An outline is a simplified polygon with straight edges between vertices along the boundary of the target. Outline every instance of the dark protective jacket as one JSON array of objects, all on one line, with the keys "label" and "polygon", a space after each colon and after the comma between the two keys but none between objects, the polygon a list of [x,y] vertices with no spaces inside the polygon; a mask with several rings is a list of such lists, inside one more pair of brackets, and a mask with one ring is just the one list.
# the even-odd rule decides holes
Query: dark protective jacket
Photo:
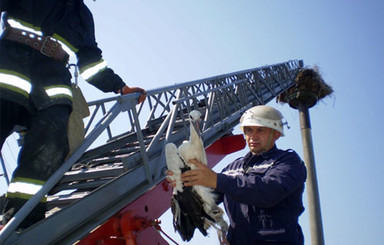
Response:
[{"label": "dark protective jacket", "polygon": [[82,0],[1,0],[0,10],[3,14],[3,34],[0,41],[0,90],[1,98],[16,102],[30,109],[32,108],[43,109],[55,104],[71,104],[72,95],[70,87],[71,76],[66,61],[57,61],[26,45],[5,39],[4,33],[10,28],[32,32],[38,37],[43,36],[51,36],[58,41],[69,54],[75,54],[77,58],[77,64],[80,69],[80,73],[85,80],[105,92],[115,92],[125,85],[121,78],[106,66],[106,62],[102,58],[102,53],[95,40],[93,16]]},{"label": "dark protective jacket", "polygon": [[292,150],[285,151],[281,150],[274,146],[270,151],[261,154],[255,155],[250,152],[245,156],[236,160],[223,169],[222,173],[218,174],[216,191],[218,192],[220,201],[224,201],[224,205],[230,220],[230,226],[227,238],[231,245],[262,244],[303,244],[303,235],[299,224],[298,223],[298,218],[304,210],[302,202],[302,195],[306,178],[306,171],[305,166],[298,155]]}]

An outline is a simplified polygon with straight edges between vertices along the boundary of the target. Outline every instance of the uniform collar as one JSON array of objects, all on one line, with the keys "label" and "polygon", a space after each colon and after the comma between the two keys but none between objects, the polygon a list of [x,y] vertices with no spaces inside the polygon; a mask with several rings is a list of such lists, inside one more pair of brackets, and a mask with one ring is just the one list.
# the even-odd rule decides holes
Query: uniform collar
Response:
[{"label": "uniform collar", "polygon": [[277,150],[277,147],[275,143],[274,145],[269,151],[258,154],[254,154],[250,151],[246,154],[245,158],[248,159],[249,159],[255,156],[265,158],[263,159],[270,158],[270,156],[274,154]]}]

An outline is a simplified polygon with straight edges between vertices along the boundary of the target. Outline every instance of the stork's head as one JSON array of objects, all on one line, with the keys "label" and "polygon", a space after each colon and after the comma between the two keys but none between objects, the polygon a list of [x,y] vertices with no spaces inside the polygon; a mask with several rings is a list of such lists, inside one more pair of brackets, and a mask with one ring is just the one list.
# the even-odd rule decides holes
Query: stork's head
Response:
[{"label": "stork's head", "polygon": [[201,135],[200,122],[200,121],[202,114],[198,110],[194,110],[189,113],[189,118],[191,125],[199,136]]},{"label": "stork's head", "polygon": [[190,112],[189,115],[190,119],[192,122],[199,121],[202,115],[200,111],[196,110],[194,110]]}]

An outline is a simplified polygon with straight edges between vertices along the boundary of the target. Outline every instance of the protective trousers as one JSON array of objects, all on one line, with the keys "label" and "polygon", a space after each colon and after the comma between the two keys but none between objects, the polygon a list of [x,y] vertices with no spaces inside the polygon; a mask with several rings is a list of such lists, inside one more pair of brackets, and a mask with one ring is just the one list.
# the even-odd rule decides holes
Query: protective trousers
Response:
[{"label": "protective trousers", "polygon": [[[0,129],[0,142],[2,147],[5,140],[12,132],[15,125],[19,125],[26,128],[26,132],[23,145],[19,153],[18,160],[18,165],[13,173],[11,181],[6,194],[6,201],[3,213],[3,224],[7,223],[29,198],[36,194],[53,173],[58,169],[63,162],[68,152],[67,125],[70,112],[70,107],[66,105],[55,105],[35,113],[31,113],[22,106],[7,100],[0,99],[0,114],[1,118]],[[44,198],[21,224],[19,228],[25,228],[42,219],[45,218],[46,206],[46,199]]]}]

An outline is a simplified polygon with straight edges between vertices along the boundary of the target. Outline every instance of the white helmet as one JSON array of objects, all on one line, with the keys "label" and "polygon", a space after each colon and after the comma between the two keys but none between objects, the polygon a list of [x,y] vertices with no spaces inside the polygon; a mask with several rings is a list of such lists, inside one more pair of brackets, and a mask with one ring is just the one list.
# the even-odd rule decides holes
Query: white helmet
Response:
[{"label": "white helmet", "polygon": [[249,109],[244,113],[240,119],[240,127],[243,132],[244,126],[259,126],[271,128],[281,133],[281,136],[284,136],[282,119],[283,119],[281,112],[271,107],[263,105],[259,105]]}]

